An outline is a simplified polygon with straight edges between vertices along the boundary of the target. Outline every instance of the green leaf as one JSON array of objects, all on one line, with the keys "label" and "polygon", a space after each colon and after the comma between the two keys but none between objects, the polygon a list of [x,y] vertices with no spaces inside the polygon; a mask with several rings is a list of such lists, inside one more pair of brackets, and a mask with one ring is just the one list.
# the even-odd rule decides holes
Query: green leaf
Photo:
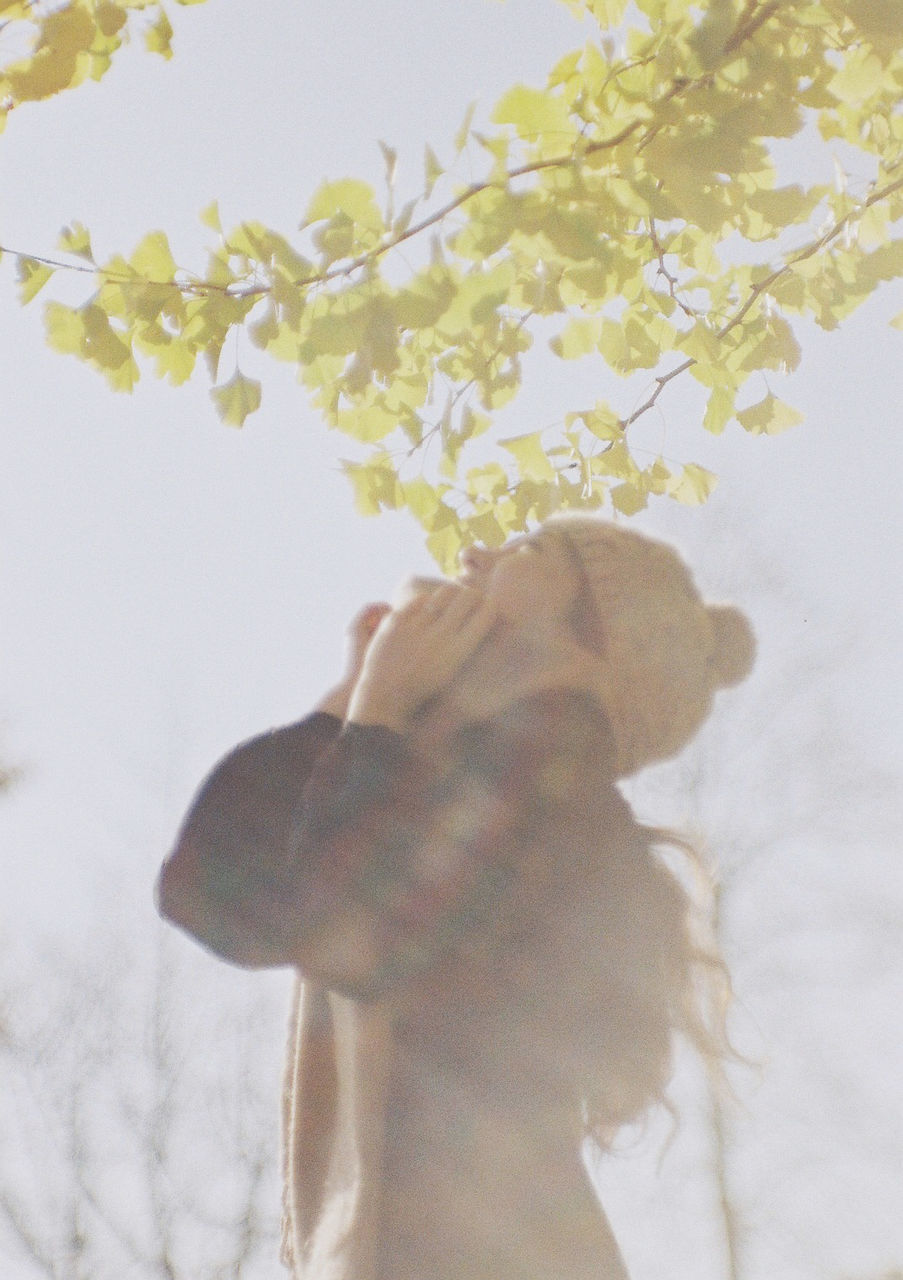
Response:
[{"label": "green leaf", "polygon": [[261,385],[259,381],[246,377],[237,369],[232,378],[221,386],[213,387],[210,393],[221,419],[230,426],[242,427],[246,417],[259,408],[261,401]]},{"label": "green leaf", "polygon": [[772,435],[780,434],[803,421],[804,415],[780,400],[769,392],[762,400],[736,413],[736,417],[745,430],[755,435],[763,434]]}]

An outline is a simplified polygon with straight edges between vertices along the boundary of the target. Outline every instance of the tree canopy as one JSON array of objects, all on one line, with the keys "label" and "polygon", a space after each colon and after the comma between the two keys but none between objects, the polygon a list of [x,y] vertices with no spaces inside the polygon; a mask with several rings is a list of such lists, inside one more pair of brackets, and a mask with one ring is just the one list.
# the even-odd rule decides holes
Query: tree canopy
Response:
[{"label": "tree canopy", "polygon": [[[778,434],[802,416],[771,390],[769,377],[794,370],[802,357],[795,317],[833,329],[883,282],[903,275],[903,6],[892,0],[552,0],[593,21],[591,38],[552,66],[543,87],[514,84],[495,105],[488,127],[477,128],[470,107],[449,146],[426,147],[419,191],[397,190],[395,150],[384,142],[384,188],[353,177],[330,179],[311,194],[303,221],[291,234],[249,220],[225,229],[214,203],[200,216],[212,235],[206,264],[177,264],[164,230],[148,231],[132,250],[96,262],[88,229],[76,222],[64,229],[55,253],[17,252],[21,300],[43,294],[48,344],[97,368],[115,390],[131,391],[144,370],[182,385],[204,358],[218,415],[236,427],[261,405],[264,358],[290,362],[324,420],[348,438],[352,454],[343,464],[362,512],[407,508],[422,525],[434,557],[447,568],[464,542],[496,543],[559,507],[610,507],[629,516],[658,494],[691,503],[705,501],[716,477],[692,461],[677,462],[636,447],[636,425],[680,379],[698,387],[700,427],[717,434],[734,421],[751,433]],[[0,95],[8,109],[101,76],[128,34],[142,30],[149,49],[168,56],[173,30],[163,5],[142,0],[75,0],[40,17],[32,4],[0,0],[4,24],[27,28],[23,55],[0,70]],[[601,395],[590,403],[564,403],[552,427],[500,438],[497,412],[529,387],[531,361],[542,347],[591,371]],[[54,277],[61,271],[84,273],[85,297],[78,306],[52,299]],[[238,365],[228,338],[243,330],[255,348],[251,371]]]}]

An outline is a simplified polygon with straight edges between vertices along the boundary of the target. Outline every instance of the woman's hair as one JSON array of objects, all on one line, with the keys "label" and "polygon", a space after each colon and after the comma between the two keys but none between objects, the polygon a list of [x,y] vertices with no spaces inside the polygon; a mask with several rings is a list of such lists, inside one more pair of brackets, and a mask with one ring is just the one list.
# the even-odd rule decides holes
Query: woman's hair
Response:
[{"label": "woman's hair", "polygon": [[[588,1132],[602,1148],[610,1145],[618,1129],[643,1117],[654,1104],[669,1106],[667,1091],[672,1072],[674,1037],[679,1036],[693,1048],[718,1080],[726,1058],[735,1057],[726,1029],[731,993],[730,975],[716,943],[712,921],[714,898],[712,876],[695,847],[676,832],[635,823],[630,815],[631,832],[625,857],[606,884],[608,925],[603,945],[609,957],[599,989],[598,1017],[602,1028],[601,1052],[587,1086],[585,1107]],[[702,605],[688,568],[669,547],[591,519],[566,517],[549,523],[534,536],[555,538],[568,555],[578,588],[568,621],[577,644],[603,661],[615,649],[601,605],[633,591],[656,593],[666,608],[670,592],[687,599],[712,633],[709,682],[717,688],[737,683],[749,673],[754,653],[752,634],[744,616],[730,606]]]},{"label": "woman's hair", "polygon": [[[711,926],[712,882],[696,849],[676,833],[635,823],[636,846],[629,851],[634,861],[627,874],[616,877],[609,887],[607,938],[600,940],[608,958],[598,992],[599,1053],[586,1086],[586,1130],[602,1148],[610,1146],[618,1129],[643,1118],[653,1105],[662,1104],[671,1111],[667,1092],[672,1073],[675,1035],[688,1042],[718,1079],[726,1059],[734,1055],[725,1029],[731,992],[729,972],[718,950]],[[661,856],[665,846],[682,860],[681,875]]]}]

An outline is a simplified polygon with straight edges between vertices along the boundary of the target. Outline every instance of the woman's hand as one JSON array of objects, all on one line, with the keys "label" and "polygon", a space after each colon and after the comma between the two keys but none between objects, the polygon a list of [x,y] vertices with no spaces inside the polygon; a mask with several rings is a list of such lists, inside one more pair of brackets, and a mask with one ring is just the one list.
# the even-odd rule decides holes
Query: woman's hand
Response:
[{"label": "woman's hand", "polygon": [[447,686],[461,666],[479,645],[495,621],[494,604],[478,591],[464,585],[450,583],[415,598],[383,617],[367,650],[348,710],[348,719],[361,723],[378,723],[400,731],[404,730],[411,715],[430,696]]},{"label": "woman's hand", "polygon": [[366,604],[353,618],[347,630],[347,647],[346,670],[341,682],[322,699],[315,709],[345,719],[351,694],[359,678],[368,646],[383,618],[391,612],[391,607],[386,602]]}]

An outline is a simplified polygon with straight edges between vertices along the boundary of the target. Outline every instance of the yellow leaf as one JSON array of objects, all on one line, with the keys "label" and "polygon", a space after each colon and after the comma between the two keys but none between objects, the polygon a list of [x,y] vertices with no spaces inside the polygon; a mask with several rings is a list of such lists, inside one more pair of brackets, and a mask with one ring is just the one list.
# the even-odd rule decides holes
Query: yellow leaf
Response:
[{"label": "yellow leaf", "polygon": [[145,30],[145,45],[149,52],[158,53],[167,60],[173,57],[171,44],[173,30],[165,11],[161,9],[157,20]]},{"label": "yellow leaf", "polygon": [[435,531],[430,533],[426,540],[427,549],[436,561],[443,573],[452,574],[456,571],[459,555],[463,544],[459,522],[455,519]]},{"label": "yellow leaf", "polygon": [[105,37],[114,37],[127,22],[127,15],[119,5],[109,0],[100,0],[96,7],[95,14],[98,27]]},{"label": "yellow leaf", "polygon": [[40,291],[54,273],[54,268],[31,257],[19,257],[17,274],[20,285],[20,301],[24,305],[30,302]]},{"label": "yellow leaf", "polygon": [[599,402],[592,409],[567,415],[566,422],[569,427],[578,421],[583,423],[587,430],[598,439],[608,442],[620,439],[623,435],[623,426],[617,415],[606,402]]},{"label": "yellow leaf", "polygon": [[377,515],[384,509],[397,509],[403,501],[402,490],[390,458],[379,454],[367,463],[342,462],[342,468],[352,485],[356,508],[360,514],[366,516]]},{"label": "yellow leaf", "polygon": [[606,318],[602,324],[598,347],[604,358],[610,367],[621,375],[625,375],[630,372],[632,367],[629,348],[626,335],[622,325]]},{"label": "yellow leaf", "polygon": [[543,134],[561,134],[565,138],[576,133],[565,101],[559,96],[523,85],[516,85],[501,97],[492,114],[492,119],[498,124],[513,124],[522,138],[534,138]]},{"label": "yellow leaf", "polygon": [[714,434],[720,434],[734,415],[735,391],[729,387],[716,386],[711,393],[703,420],[704,428]]},{"label": "yellow leaf", "polygon": [[158,377],[168,379],[172,385],[178,386],[186,382],[191,375],[195,366],[196,354],[190,345],[166,333],[163,342],[149,342],[141,335],[136,335],[135,342],[141,350],[153,356],[156,363],[156,372]]},{"label": "yellow leaf", "polygon": [[106,312],[98,305],[92,304],[82,309],[85,337],[83,352],[87,358],[104,370],[119,370],[131,357],[131,350],[129,345],[112,326]]},{"label": "yellow leaf", "polygon": [[430,528],[433,519],[440,505],[440,493],[422,477],[418,477],[402,485],[403,498],[405,507],[411,512],[423,527]]},{"label": "yellow leaf", "polygon": [[668,491],[673,498],[687,505],[700,505],[708,499],[717,484],[717,478],[713,473],[698,465],[690,463],[684,466],[680,475],[674,482],[668,485]]},{"label": "yellow leaf", "polygon": [[597,350],[602,329],[602,320],[597,317],[571,317],[566,323],[561,333],[552,338],[549,343],[553,352],[561,358],[568,360],[578,358]]},{"label": "yellow leaf", "polygon": [[58,247],[64,251],[92,262],[94,262],[89,231],[79,222],[75,222],[63,228],[58,239]]},{"label": "yellow leaf", "polygon": [[863,57],[861,53],[858,57],[850,56],[845,66],[836,73],[829,83],[829,89],[843,102],[856,105],[869,98],[881,83],[882,67],[879,59],[874,53]]},{"label": "yellow leaf", "polygon": [[466,110],[465,115],[454,137],[454,144],[456,152],[460,154],[467,144],[469,137],[477,103],[475,101],[470,103]]},{"label": "yellow leaf", "polygon": [[218,206],[218,202],[215,200],[200,213],[200,222],[221,235],[222,229]]},{"label": "yellow leaf", "polygon": [[306,218],[309,223],[333,218],[343,214],[354,224],[374,230],[381,230],[383,226],[382,215],[377,205],[373,189],[369,184],[361,180],[348,178],[324,183],[315,193],[308,207]]},{"label": "yellow leaf", "polygon": [[521,436],[498,441],[500,445],[512,454],[517,464],[519,474],[523,479],[541,481],[555,478],[556,473],[542,446],[539,432],[535,432]]},{"label": "yellow leaf", "polygon": [[903,330],[903,310],[890,321],[891,326],[897,329]]},{"label": "yellow leaf", "polygon": [[131,393],[140,377],[140,371],[134,358],[130,352],[128,356],[121,364],[114,366],[102,366],[101,369],[111,389],[118,392]]},{"label": "yellow leaf", "polygon": [[625,482],[611,489],[610,496],[615,509],[626,515],[633,515],[647,506],[647,495],[644,490],[631,483]]},{"label": "yellow leaf", "polygon": [[745,430],[753,434],[763,434],[772,435],[779,434],[803,421],[804,415],[769,393],[760,401],[736,413],[736,417]]},{"label": "yellow leaf", "polygon": [[51,302],[46,305],[44,313],[47,343],[53,349],[63,354],[81,355],[85,333],[83,317],[80,311],[56,302]]},{"label": "yellow leaf", "polygon": [[241,427],[248,415],[259,408],[261,401],[261,385],[259,381],[246,377],[237,369],[232,378],[221,386],[212,388],[210,393],[221,419],[230,426]]},{"label": "yellow leaf", "polygon": [[19,100],[34,100],[48,97],[71,85],[82,82],[88,66],[79,62],[78,55],[89,49],[95,37],[96,30],[95,21],[83,3],[74,2],[42,19],[40,31],[41,37],[39,49],[33,58],[23,60],[5,69],[13,97]]},{"label": "yellow leaf", "polygon": [[495,499],[508,488],[508,477],[503,467],[496,461],[483,466],[469,469],[466,480],[468,497],[482,499]]},{"label": "yellow leaf", "polygon": [[433,150],[428,144],[425,148],[424,166],[425,176],[425,195],[428,197],[431,193],[436,182],[442,175],[444,171]]},{"label": "yellow leaf", "polygon": [[130,261],[131,268],[140,275],[149,280],[160,283],[171,282],[177,271],[177,267],[170,250],[166,234],[161,231],[148,233],[138,245]]}]

